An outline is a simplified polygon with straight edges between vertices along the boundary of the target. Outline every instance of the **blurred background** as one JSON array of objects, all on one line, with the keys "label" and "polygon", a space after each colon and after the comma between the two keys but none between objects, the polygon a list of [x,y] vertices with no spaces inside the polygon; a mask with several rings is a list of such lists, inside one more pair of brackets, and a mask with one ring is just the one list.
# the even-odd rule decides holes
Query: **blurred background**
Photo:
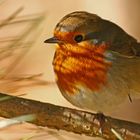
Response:
[{"label": "blurred background", "polygon": [[[60,19],[67,14],[74,11],[86,11],[97,14],[103,18],[110,20],[122,27],[125,31],[140,41],[140,30],[139,26],[140,18],[140,0],[131,1],[133,0],[116,0],[118,1],[110,0],[65,0],[0,0],[0,45],[1,43],[0,50],[1,48],[0,55],[1,64],[0,75],[0,91],[6,93],[16,95],[25,94],[23,97],[41,101],[44,102],[49,102],[54,104],[59,105],[75,108],[63,98],[60,92],[54,82],[55,77],[53,72],[52,63],[55,47],[54,45],[44,44],[44,40],[48,38],[53,36],[53,30],[55,26]],[[59,139],[69,139],[69,137],[75,140],[82,139],[90,140],[94,138],[82,136],[77,135],[61,131],[61,132],[54,131],[47,129],[41,130],[32,125],[26,124],[14,126],[0,130],[0,140],[11,140],[20,139],[32,135],[36,137],[31,138],[34,140],[45,139],[47,138],[56,140]],[[140,105],[139,100],[134,102],[126,105],[118,112],[110,115],[123,119],[138,122],[140,123],[140,111],[139,109]],[[10,20],[10,15],[14,19]]]}]

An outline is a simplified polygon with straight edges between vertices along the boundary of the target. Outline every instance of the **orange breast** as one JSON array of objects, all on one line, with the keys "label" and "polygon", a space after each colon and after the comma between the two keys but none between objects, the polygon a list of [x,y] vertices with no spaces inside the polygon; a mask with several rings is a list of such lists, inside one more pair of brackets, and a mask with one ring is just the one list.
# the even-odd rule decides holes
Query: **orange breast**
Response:
[{"label": "orange breast", "polygon": [[104,54],[107,48],[107,46],[106,45],[96,46],[90,45],[89,43],[83,42],[85,43],[77,45],[75,44],[64,44],[58,47],[56,51],[53,63],[55,72],[57,77],[57,83],[59,87],[62,90],[67,91],[72,94],[76,93],[77,89],[77,85],[82,85],[94,91],[96,91],[100,90],[103,86],[107,84],[107,74],[108,70],[111,65],[111,62],[105,60],[105,58]]}]

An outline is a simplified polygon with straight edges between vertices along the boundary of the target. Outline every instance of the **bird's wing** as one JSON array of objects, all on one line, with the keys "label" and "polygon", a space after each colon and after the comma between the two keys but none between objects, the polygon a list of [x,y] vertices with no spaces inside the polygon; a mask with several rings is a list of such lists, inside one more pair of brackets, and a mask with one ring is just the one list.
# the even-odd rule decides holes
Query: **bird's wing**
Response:
[{"label": "bird's wing", "polygon": [[110,50],[114,51],[125,57],[132,57],[136,56],[140,57],[140,43],[137,42],[137,40],[126,32],[120,27],[114,23],[105,20],[104,19],[102,27],[103,26],[101,34],[103,39],[105,39],[107,42],[111,42]]},{"label": "bird's wing", "polygon": [[115,52],[119,54],[117,55],[122,55],[120,56],[125,57],[132,58],[138,56],[136,57],[140,57],[140,43],[139,43],[135,40],[133,39],[135,38],[130,38],[132,37],[128,38],[129,39],[122,41],[124,42],[119,41],[115,44],[112,44],[111,48],[110,46],[110,50]]}]

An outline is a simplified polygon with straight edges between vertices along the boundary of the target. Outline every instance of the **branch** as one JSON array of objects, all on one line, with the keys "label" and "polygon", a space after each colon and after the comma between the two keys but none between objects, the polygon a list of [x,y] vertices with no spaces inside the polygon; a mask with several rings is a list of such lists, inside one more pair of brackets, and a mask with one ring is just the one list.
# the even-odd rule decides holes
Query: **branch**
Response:
[{"label": "branch", "polygon": [[51,104],[22,98],[8,95],[0,93],[0,116],[8,118],[11,118],[23,115],[30,114],[35,114],[36,117],[31,123],[41,126],[47,126],[47,127],[60,130],[64,130],[80,134],[84,134],[88,136],[99,137],[101,137],[108,140],[116,140],[117,138],[121,140],[130,140],[134,139],[136,140],[140,140],[140,124],[135,123],[123,120],[112,118],[108,116],[104,116],[105,120],[101,128],[101,120],[96,114],[69,108],[58,106]]}]

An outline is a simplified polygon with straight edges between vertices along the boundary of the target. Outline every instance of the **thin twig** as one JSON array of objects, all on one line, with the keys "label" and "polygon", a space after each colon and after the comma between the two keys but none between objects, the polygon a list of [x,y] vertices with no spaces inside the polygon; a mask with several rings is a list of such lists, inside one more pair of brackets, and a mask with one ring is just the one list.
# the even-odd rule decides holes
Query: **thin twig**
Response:
[{"label": "thin twig", "polygon": [[5,20],[3,20],[0,24],[0,28],[2,28],[4,26],[16,17],[23,9],[23,7],[21,7],[18,9],[11,15]]}]

